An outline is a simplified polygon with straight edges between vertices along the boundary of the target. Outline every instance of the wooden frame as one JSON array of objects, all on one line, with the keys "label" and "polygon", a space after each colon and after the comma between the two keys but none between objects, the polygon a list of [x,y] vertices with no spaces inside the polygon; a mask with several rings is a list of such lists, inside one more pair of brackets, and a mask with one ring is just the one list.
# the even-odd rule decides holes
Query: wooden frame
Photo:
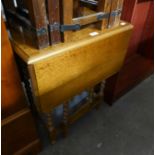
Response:
[{"label": "wooden frame", "polygon": [[[86,90],[90,90],[92,93],[92,88],[99,83],[119,71],[119,70],[122,65],[125,55],[130,35],[132,31],[133,26],[127,23],[123,26],[119,25],[121,26],[115,29],[102,31],[97,31],[98,35],[93,37],[89,35],[90,32],[94,32],[97,29],[90,27],[85,29],[77,32],[78,36],[74,42],[64,43],[44,49],[40,50],[33,49],[29,46],[15,41],[12,42],[13,47],[18,56],[27,64],[27,69],[29,72],[29,76],[32,83],[32,89],[35,104],[39,112],[45,114],[47,119],[47,125],[49,133],[52,143],[55,143],[56,133],[57,135],[57,129],[54,125],[53,120],[51,113],[53,112],[55,108],[63,104],[64,104],[64,112],[63,127],[64,135],[67,135],[69,125],[75,122],[75,121],[93,108],[99,106],[98,102],[90,103],[90,101],[81,107],[72,115],[68,115],[68,101],[78,94]],[[96,97],[98,100],[102,96],[103,86],[99,93]],[[88,36],[84,39],[83,36]],[[99,91],[93,90],[97,93]],[[30,81],[27,78],[26,81]]]},{"label": "wooden frame", "polygon": [[14,4],[14,0],[2,0],[5,12],[9,27],[10,28],[12,33],[13,33],[12,29],[14,29],[16,33],[17,30],[17,36],[21,30],[22,31],[24,35],[25,40],[30,44],[38,48],[40,48],[47,47],[49,44],[49,39],[47,25],[47,20],[46,11],[45,0],[16,0]]},{"label": "wooden frame", "polygon": [[[96,13],[89,15],[81,17],[74,18],[74,14],[75,14],[73,10],[74,10],[73,8],[75,7],[73,1],[74,0],[63,0],[63,24],[66,25],[73,25],[80,24],[81,26],[86,25],[88,24],[97,22],[99,20],[96,17],[102,12],[106,13],[110,13],[111,1],[112,0],[99,0],[98,2],[98,6],[97,11],[100,13]],[[104,29],[108,27],[108,16],[107,18],[102,20],[102,24],[98,25],[97,27],[103,30]],[[65,32],[64,33],[64,41],[70,41],[71,39],[71,38],[73,31],[67,31]],[[77,0],[75,1],[76,5],[76,8],[80,6],[78,5],[77,4]]]},{"label": "wooden frame", "polygon": [[56,44],[60,42],[61,42],[61,35],[59,27],[60,27],[60,0],[47,0],[47,13],[49,24],[50,41],[50,43],[51,45]]},{"label": "wooden frame", "polygon": [[[103,91],[105,83],[105,81],[102,81],[102,82],[95,86],[89,89],[88,92],[89,93],[87,98],[81,101],[82,102],[80,106],[78,106],[78,107],[74,113],[73,114],[69,114],[70,112],[69,106],[69,102],[65,102],[63,105],[63,122],[62,120],[63,133],[64,137],[66,137],[69,131],[67,130],[69,130],[69,126],[71,125],[79,119],[84,115],[89,112],[93,109],[96,108],[97,110],[103,101]],[[95,88],[98,87],[97,89]]]},{"label": "wooden frame", "polygon": [[[111,9],[111,13],[109,21],[109,28],[115,27],[119,25],[121,16],[121,13],[123,8],[123,4],[124,0],[112,0]],[[116,14],[114,17],[113,13],[116,12]]]},{"label": "wooden frame", "polygon": [[[40,49],[51,45],[59,43],[63,40],[64,42],[72,40],[73,32],[74,30],[78,30],[82,27],[86,26],[93,23],[97,29],[103,30],[109,27],[114,27],[119,25],[121,13],[117,11],[122,10],[123,0],[97,0],[93,2],[92,0],[89,1],[85,0],[27,0],[2,0],[4,7],[10,30],[13,37],[21,40],[20,38],[24,38],[27,43]],[[87,6],[87,10],[83,9]],[[65,28],[69,26],[71,28]],[[15,5],[14,1],[17,3]],[[85,4],[84,6],[81,4]]]}]

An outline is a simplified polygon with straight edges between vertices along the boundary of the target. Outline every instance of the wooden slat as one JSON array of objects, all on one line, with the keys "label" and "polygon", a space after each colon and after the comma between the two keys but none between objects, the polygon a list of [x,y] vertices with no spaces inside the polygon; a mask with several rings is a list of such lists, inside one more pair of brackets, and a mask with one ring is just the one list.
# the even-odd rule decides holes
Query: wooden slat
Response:
[{"label": "wooden slat", "polygon": [[45,0],[29,0],[25,2],[27,3],[26,4],[28,8],[29,12],[29,17],[31,22],[33,26],[37,28],[41,28],[45,26],[47,26],[46,10],[45,4]]},{"label": "wooden slat", "polygon": [[97,19],[97,15],[101,14],[99,13],[93,13],[95,14],[91,14],[89,15],[76,18],[73,19],[73,23],[75,24],[79,24],[82,25],[80,26],[85,25],[97,22],[98,20]]},{"label": "wooden slat", "polygon": [[[3,3],[6,14],[7,19],[9,27],[11,28],[11,27],[17,30],[20,28],[16,28],[18,25],[23,28],[23,32],[25,39],[27,43],[38,48],[42,48],[48,46],[49,44],[49,39],[47,27],[47,17],[46,13],[45,0],[17,0],[17,6],[15,7],[13,0],[3,0]],[[12,19],[11,16],[8,15],[6,11],[9,10],[15,14],[17,13],[19,17],[27,17],[21,21],[17,19],[13,24],[11,23]],[[43,28],[44,28],[45,32],[42,34],[38,34],[37,31]],[[29,24],[26,23],[27,19]],[[18,31],[17,32],[18,34]]]},{"label": "wooden slat", "polygon": [[[120,14],[116,16],[114,16],[110,15],[109,23],[109,27],[115,27],[119,25],[120,21],[121,14]],[[111,11],[111,12],[114,11],[118,10],[122,10],[123,4],[123,0],[112,0]]]},{"label": "wooden slat", "polygon": [[[45,0],[31,0],[27,1],[25,0],[29,13],[29,18],[33,27],[37,29],[43,28],[47,29],[47,18],[46,11]],[[35,36],[38,47],[38,48],[42,48],[48,46],[49,44],[49,40],[48,31],[43,35],[39,35],[38,37],[35,33],[36,36]]]},{"label": "wooden slat", "polygon": [[[98,10],[99,12],[102,11],[100,12],[110,13],[111,5],[111,0],[99,0],[98,3]],[[101,26],[101,30],[106,29],[108,26],[108,20],[110,19],[106,18],[108,19],[103,19],[101,23],[102,24],[97,26]]]},{"label": "wooden slat", "polygon": [[75,113],[70,116],[69,117],[69,124],[72,124],[83,116],[94,108],[99,104],[98,101],[99,103],[99,98],[95,98],[92,102],[91,104],[88,100],[85,104],[84,102],[84,106],[83,104]]},{"label": "wooden slat", "polygon": [[[118,9],[123,10],[123,8],[124,0],[119,0],[118,7]],[[118,24],[116,25],[119,25],[121,18],[121,14],[119,14],[117,18],[117,22]]]},{"label": "wooden slat", "polygon": [[92,0],[80,0],[80,1],[82,5],[83,6],[91,9],[92,10],[96,11],[96,9],[98,5],[98,1]]},{"label": "wooden slat", "polygon": [[[109,28],[114,27],[114,26],[116,23],[116,16],[114,16],[110,15],[109,24]],[[118,0],[112,0],[111,7],[111,12],[115,11],[116,9],[117,11],[118,4]]]},{"label": "wooden slat", "polygon": [[[48,14],[49,24],[51,25],[56,24],[60,25],[60,9],[59,0],[47,0],[47,4]],[[57,29],[52,29],[54,30],[50,31],[50,44],[55,44],[61,42],[61,38],[59,29],[55,30]]]},{"label": "wooden slat", "polygon": [[[71,25],[72,24],[73,12],[73,0],[63,0],[63,24],[66,25]],[[64,33],[64,38],[63,38],[65,42],[69,41],[71,37],[73,32],[71,31],[67,31],[65,32]]]},{"label": "wooden slat", "polygon": [[[83,25],[84,25],[96,22],[98,21],[95,14],[90,14],[89,16],[85,16],[84,18],[84,16],[72,19],[74,18],[73,13],[74,15],[76,14],[72,11],[76,9],[74,8],[78,8],[78,4],[79,5],[77,0],[73,2],[73,0],[63,0],[63,16],[64,22],[63,20],[64,25],[78,24]],[[100,12],[110,13],[111,1],[112,0],[99,0],[101,1],[97,2],[98,3],[98,7],[97,11]],[[102,23],[97,24],[97,27],[101,29],[103,29],[107,28],[108,24],[108,17],[107,19],[103,19]],[[74,32],[70,31],[66,31],[68,32],[64,32],[64,40],[65,42],[71,40],[72,34]]]},{"label": "wooden slat", "polygon": [[81,107],[72,115],[69,117],[69,124],[72,124],[80,118],[86,113],[90,110],[90,105],[88,101],[87,103],[86,103]]}]

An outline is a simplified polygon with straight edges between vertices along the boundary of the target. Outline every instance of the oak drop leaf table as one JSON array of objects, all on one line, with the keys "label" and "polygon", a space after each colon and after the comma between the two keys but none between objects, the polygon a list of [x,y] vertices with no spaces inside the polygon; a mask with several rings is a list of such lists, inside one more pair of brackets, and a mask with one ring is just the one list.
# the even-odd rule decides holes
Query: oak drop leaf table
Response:
[{"label": "oak drop leaf table", "polygon": [[[30,96],[32,92],[34,102],[36,107],[39,112],[46,114],[48,127],[51,138],[52,143],[56,142],[55,141],[56,135],[56,130],[52,122],[51,111],[56,107],[63,103],[64,105],[64,119],[63,121],[65,125],[64,131],[67,131],[68,121],[72,122],[78,118],[78,115],[83,112],[87,112],[90,107],[88,104],[78,113],[73,117],[69,117],[67,112],[68,108],[67,104],[70,99],[77,94],[85,90],[88,90],[97,84],[111,76],[120,70],[124,60],[133,26],[130,24],[122,21],[118,27],[101,31],[96,29],[97,28],[89,27],[81,30],[74,33],[74,36],[72,36],[71,41],[66,43],[60,43],[56,45],[43,49],[39,50],[33,48],[26,44],[21,40],[12,40],[13,49],[22,62],[20,66],[23,77],[26,80],[25,85],[27,89],[28,96]],[[31,87],[28,81],[31,81],[32,89]],[[27,80],[29,76],[30,80]]]}]

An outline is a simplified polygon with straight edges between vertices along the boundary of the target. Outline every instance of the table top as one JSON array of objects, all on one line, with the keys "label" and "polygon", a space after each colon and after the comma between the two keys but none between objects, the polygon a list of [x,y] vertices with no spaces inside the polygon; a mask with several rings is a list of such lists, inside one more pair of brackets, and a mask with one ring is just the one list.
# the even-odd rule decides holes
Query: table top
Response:
[{"label": "table top", "polygon": [[59,105],[63,102],[67,101],[77,94],[94,86],[103,80],[107,79],[109,77],[118,72],[123,63],[131,34],[133,26],[128,23],[122,22],[118,27],[101,31],[91,27],[75,32],[73,37],[70,42],[62,43],[39,50],[35,49],[24,43],[20,41],[16,41],[12,40],[12,44],[15,52],[28,64],[29,73],[31,78],[33,91],[35,98],[36,103],[38,106],[40,111],[46,112],[55,107]]}]

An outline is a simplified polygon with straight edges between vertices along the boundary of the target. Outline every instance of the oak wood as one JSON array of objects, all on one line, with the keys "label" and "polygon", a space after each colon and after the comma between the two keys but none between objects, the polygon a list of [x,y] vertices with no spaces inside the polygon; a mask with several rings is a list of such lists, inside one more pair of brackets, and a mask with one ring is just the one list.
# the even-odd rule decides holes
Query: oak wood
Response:
[{"label": "oak wood", "polygon": [[103,103],[103,86],[101,85],[100,89],[101,87],[101,89],[99,93],[99,94],[96,95],[94,91],[94,88],[92,88],[89,90],[89,94],[88,98],[83,105],[78,108],[73,114],[68,117],[68,124],[70,125],[72,124],[84,115],[92,110],[92,109],[97,108],[98,108],[101,103],[102,101]]},{"label": "oak wood", "polygon": [[[63,24],[68,25],[72,25],[73,24],[72,20],[73,16],[73,0],[62,0],[63,2]],[[66,41],[66,42],[70,40],[70,36],[71,37],[73,32],[71,31],[67,31],[63,33],[64,37],[64,41]]]},{"label": "oak wood", "polygon": [[[68,100],[75,95],[85,89],[93,86],[104,79],[117,72],[121,66],[123,62],[125,55],[130,34],[131,34],[132,27],[129,23],[124,26],[120,26],[117,28],[112,30],[108,30],[104,32],[98,31],[99,35],[93,37],[89,36],[89,32],[91,32],[95,29],[88,28],[88,29],[78,33],[78,35],[75,35],[74,42],[67,43],[63,43],[54,47],[47,48],[42,50],[44,52],[38,52],[37,50],[33,49],[26,45],[20,44],[15,41],[13,45],[16,52],[21,56],[23,56],[22,52],[28,56],[22,58],[29,64],[33,65],[34,69],[35,80],[37,85],[34,89],[35,96],[38,100],[37,107],[39,107],[41,111],[47,112],[61,103]],[[79,42],[80,34],[80,33],[82,38]],[[117,48],[117,52],[113,50]],[[83,38],[86,34],[86,39]],[[56,80],[60,78],[62,80]],[[102,68],[104,70],[101,72]],[[117,43],[114,41],[117,40]]]},{"label": "oak wood", "polygon": [[[45,0],[28,0],[30,1],[25,0],[26,5],[29,11],[29,16],[32,26],[33,26],[37,29],[43,28],[47,29],[47,23],[48,25],[47,20],[46,9]],[[43,35],[39,36],[37,35],[35,36],[37,40],[38,44],[38,48],[42,48],[45,47],[49,45],[49,40],[48,31]]]},{"label": "oak wood", "polygon": [[[46,11],[45,0],[23,0],[17,1],[17,6],[15,7],[13,0],[10,0],[9,2],[5,0],[3,0],[4,9],[9,27],[9,28],[14,39],[16,39],[14,33],[16,32],[17,34],[18,35],[21,30],[22,32],[26,42],[31,45],[38,48],[42,48],[48,46],[49,44],[49,39],[47,27],[48,22],[47,19]],[[37,33],[40,29],[44,29],[44,34],[41,34],[41,35]],[[15,31],[12,31],[13,28]]]},{"label": "oak wood", "polygon": [[[97,13],[101,12],[110,13],[111,5],[111,0],[99,0],[97,9],[95,12],[93,9],[93,14],[91,14],[92,10],[87,8],[87,11],[90,10],[90,13],[86,16],[84,12],[85,10],[85,8],[83,8],[82,13],[84,14],[79,17],[73,18],[75,13],[74,13],[75,8],[74,7],[81,9],[81,6],[80,8],[77,0],[73,2],[73,0],[68,0],[70,1],[64,0],[63,1],[63,23],[64,25],[81,24],[81,26],[90,24],[94,23],[95,26],[96,24],[96,28],[99,29],[104,30],[102,29],[108,28],[108,23],[109,17],[100,21],[98,21],[97,17],[96,19]],[[68,41],[72,40],[72,36],[74,36],[74,32],[70,30],[71,31],[68,31],[64,32],[64,42],[68,42]]]},{"label": "oak wood", "polygon": [[[48,15],[49,23],[50,25],[54,25],[58,24],[56,25],[60,26],[60,6],[59,2],[60,4],[59,0],[48,0],[47,3],[47,7]],[[50,41],[51,45],[56,44],[60,42],[61,42],[61,38],[59,29],[54,28],[53,30],[49,30],[50,32]]]},{"label": "oak wood", "polygon": [[52,113],[47,113],[47,117],[46,115],[47,119],[47,127],[49,132],[50,140],[51,138],[51,143],[54,144],[56,143],[56,135],[57,133],[55,128],[53,124],[53,118],[51,114]]},{"label": "oak wood", "polygon": [[[106,13],[110,13],[111,9],[111,5],[112,1],[111,3],[112,0],[99,0],[98,3],[98,11],[101,11]],[[101,23],[101,28],[102,30],[108,28],[109,20],[110,15],[107,19],[103,19]]]},{"label": "oak wood", "polygon": [[84,16],[71,19],[73,20],[73,24],[80,24],[81,26],[93,23],[98,22],[98,19],[95,17],[100,14],[100,13],[101,12],[97,13],[96,12],[91,14]]},{"label": "oak wood", "polygon": [[69,123],[69,102],[65,102],[63,105],[63,136],[66,137],[68,133]]},{"label": "oak wood", "polygon": [[[119,10],[122,10],[123,8],[123,4],[124,0],[112,0],[111,8],[111,14],[113,11]],[[112,13],[110,16],[109,23],[109,27],[115,27],[119,25],[120,21],[121,14],[114,16],[112,16]]]}]

